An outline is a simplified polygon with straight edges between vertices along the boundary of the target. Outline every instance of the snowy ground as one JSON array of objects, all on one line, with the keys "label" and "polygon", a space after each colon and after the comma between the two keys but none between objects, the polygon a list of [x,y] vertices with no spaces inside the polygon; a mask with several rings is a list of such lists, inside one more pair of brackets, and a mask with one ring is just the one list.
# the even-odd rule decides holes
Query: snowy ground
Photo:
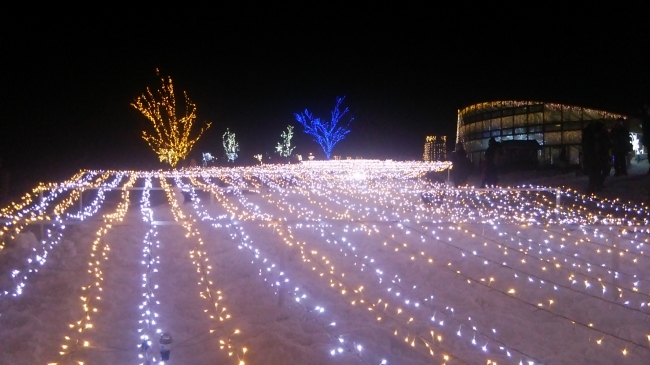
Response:
[{"label": "snowy ground", "polygon": [[[632,160],[628,170],[628,175],[624,176],[614,176],[614,168],[610,170],[611,175],[605,179],[603,190],[597,193],[599,197],[613,200],[617,199],[622,202],[631,202],[634,204],[639,204],[643,203],[647,206],[650,202],[650,174],[648,174],[649,167],[647,158],[640,161]],[[558,186],[584,193],[588,185],[588,177],[577,170],[573,169],[563,172],[558,169],[540,169],[521,172],[502,173],[501,180],[501,185],[509,186],[524,185],[529,185]],[[478,176],[473,176],[472,183],[479,187]]]},{"label": "snowy ground", "polygon": [[434,164],[357,161],[182,172],[176,173],[84,172],[44,191],[42,201],[37,192],[1,212],[6,222],[0,259],[0,364],[129,364],[160,363],[160,334],[167,332],[172,336],[170,364],[635,364],[646,363],[650,355],[650,259],[644,249],[648,239],[648,212],[642,207],[592,199],[564,190],[557,207],[556,191],[448,190],[419,178]]}]

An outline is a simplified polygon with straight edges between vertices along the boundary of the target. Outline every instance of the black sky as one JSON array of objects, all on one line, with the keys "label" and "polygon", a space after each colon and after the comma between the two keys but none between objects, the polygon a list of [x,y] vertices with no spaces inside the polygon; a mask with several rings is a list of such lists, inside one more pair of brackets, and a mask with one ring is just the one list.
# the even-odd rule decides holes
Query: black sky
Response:
[{"label": "black sky", "polygon": [[237,134],[243,158],[258,153],[270,153],[288,124],[295,125],[297,153],[323,155],[319,147],[304,134],[292,115],[307,108],[320,118],[328,118],[336,96],[347,95],[345,103],[354,119],[349,136],[335,147],[334,154],[372,158],[420,159],[425,135],[444,134],[454,139],[457,110],[477,102],[500,100],[535,100],[556,102],[632,114],[650,97],[650,34],[647,12],[640,6],[572,10],[541,3],[537,5],[473,8],[468,5],[447,11],[431,4],[421,7],[294,7],[245,8],[238,11],[220,9],[188,10],[182,7],[126,14],[128,9],[108,9],[80,14],[78,9],[2,14],[0,42],[0,151],[15,173],[39,168],[43,180],[58,173],[88,168],[158,168],[157,158],[139,137],[149,123],[128,104],[148,87],[158,87],[155,68],[172,77],[177,90],[185,90],[197,105],[199,120],[213,123],[191,154],[197,157],[206,150],[222,155],[221,136],[228,127]]}]

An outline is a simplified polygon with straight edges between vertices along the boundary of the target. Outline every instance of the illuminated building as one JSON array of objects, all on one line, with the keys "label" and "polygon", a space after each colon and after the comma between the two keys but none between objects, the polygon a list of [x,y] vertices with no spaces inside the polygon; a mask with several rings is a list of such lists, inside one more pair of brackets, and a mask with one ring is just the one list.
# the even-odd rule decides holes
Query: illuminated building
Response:
[{"label": "illuminated building", "polygon": [[423,158],[425,162],[440,161],[446,160],[446,136],[427,136],[426,141],[424,147],[424,151]]},{"label": "illuminated building", "polygon": [[[538,145],[537,149],[537,163],[541,165],[557,163],[563,149],[569,164],[576,164],[580,163],[582,131],[591,121],[602,121],[609,130],[618,117],[622,117],[626,119],[632,138],[641,131],[637,123],[630,123],[627,117],[619,114],[573,106],[549,103],[529,101],[498,101],[475,104],[458,111],[456,142],[462,142],[470,159],[477,164],[483,153],[487,148],[489,139],[493,137],[499,142],[514,141],[536,141]],[[511,144],[523,143],[534,144],[534,142],[515,142]]]}]

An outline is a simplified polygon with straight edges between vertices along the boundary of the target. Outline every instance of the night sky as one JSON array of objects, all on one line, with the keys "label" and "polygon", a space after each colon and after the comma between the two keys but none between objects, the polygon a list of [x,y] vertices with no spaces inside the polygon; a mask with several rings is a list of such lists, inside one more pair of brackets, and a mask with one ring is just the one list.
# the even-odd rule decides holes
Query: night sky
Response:
[{"label": "night sky", "polygon": [[454,139],[457,110],[477,102],[500,100],[531,100],[548,101],[632,114],[650,97],[650,21],[644,8],[624,7],[573,10],[545,5],[532,6],[441,9],[436,7],[326,7],[298,8],[284,7],[188,10],[180,4],[163,14],[160,9],[126,15],[127,9],[111,9],[79,15],[78,10],[67,12],[58,8],[49,11],[2,14],[0,42],[0,152],[15,181],[30,177],[39,181],[65,178],[82,168],[164,168],[141,137],[142,130],[151,128],[146,119],[129,104],[148,87],[159,87],[156,68],[173,79],[177,93],[184,90],[197,105],[198,122],[211,121],[212,125],[190,154],[198,160],[202,151],[223,156],[221,137],[227,128],[236,133],[242,159],[251,159],[254,153],[273,153],[282,131],[294,124],[296,153],[324,156],[318,145],[304,133],[292,114],[307,109],[322,118],[328,118],[337,96],[348,95],[344,103],[350,110],[352,132],[334,148],[333,155],[370,158],[421,159],[425,135],[442,134]]}]

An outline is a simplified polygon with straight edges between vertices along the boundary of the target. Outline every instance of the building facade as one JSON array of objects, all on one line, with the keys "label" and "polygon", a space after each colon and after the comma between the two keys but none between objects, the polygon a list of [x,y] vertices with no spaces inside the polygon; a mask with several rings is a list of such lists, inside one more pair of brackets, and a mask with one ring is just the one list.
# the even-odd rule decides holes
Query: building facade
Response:
[{"label": "building facade", "polygon": [[[560,158],[571,164],[580,164],[582,131],[591,121],[602,121],[608,130],[620,116],[625,118],[627,126],[634,138],[640,131],[637,124],[630,125],[625,116],[609,112],[559,104],[528,101],[498,101],[475,104],[458,111],[456,142],[462,142],[470,158],[476,165],[488,146],[489,139],[493,137],[498,141],[515,146],[526,146],[528,159],[532,152],[536,157],[536,162],[541,165],[557,163]],[[508,141],[530,141],[528,142],[506,142]]]},{"label": "building facade", "polygon": [[446,143],[446,136],[427,136],[425,141],[423,159],[426,162],[441,161],[445,161],[447,156],[446,155],[447,148]]}]

